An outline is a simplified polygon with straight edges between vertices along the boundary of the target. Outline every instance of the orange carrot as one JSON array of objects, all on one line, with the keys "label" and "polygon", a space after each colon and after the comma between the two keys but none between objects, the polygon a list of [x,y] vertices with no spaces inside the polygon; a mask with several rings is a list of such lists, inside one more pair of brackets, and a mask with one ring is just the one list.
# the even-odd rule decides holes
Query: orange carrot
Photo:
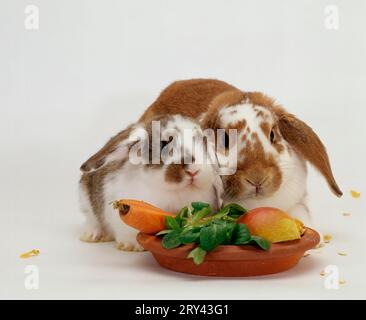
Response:
[{"label": "orange carrot", "polygon": [[165,229],[165,216],[176,216],[173,214],[165,211],[143,201],[127,199],[123,199],[114,202],[113,204],[114,208],[119,210],[119,214],[123,222],[132,227],[144,233],[150,234],[154,234],[164,229]]}]

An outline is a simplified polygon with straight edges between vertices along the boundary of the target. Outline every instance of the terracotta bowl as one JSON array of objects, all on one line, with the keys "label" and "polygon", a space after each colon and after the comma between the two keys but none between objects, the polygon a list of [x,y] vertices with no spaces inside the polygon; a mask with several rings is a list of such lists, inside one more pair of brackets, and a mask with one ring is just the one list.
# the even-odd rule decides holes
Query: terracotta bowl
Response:
[{"label": "terracotta bowl", "polygon": [[174,271],[204,276],[233,277],[239,277],[256,276],[277,273],[287,270],[295,266],[303,256],[306,251],[315,247],[320,241],[319,233],[307,227],[301,239],[297,240],[272,244],[270,251],[264,251],[251,245],[239,246],[230,245],[220,246],[211,252],[207,254],[203,263],[199,265],[195,265],[192,260],[185,258],[195,245],[186,245],[173,249],[167,250],[162,247],[161,240],[157,237],[150,235],[139,233],[137,237],[138,242],[147,250],[151,252],[159,264],[163,267]]}]

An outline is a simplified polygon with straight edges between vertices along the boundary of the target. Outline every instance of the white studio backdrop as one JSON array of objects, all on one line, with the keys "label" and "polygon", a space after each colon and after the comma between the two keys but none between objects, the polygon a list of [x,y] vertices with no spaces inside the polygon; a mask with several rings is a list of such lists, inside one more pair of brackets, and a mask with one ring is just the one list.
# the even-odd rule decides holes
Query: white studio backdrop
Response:
[{"label": "white studio backdrop", "polygon": [[[112,135],[137,119],[165,86],[177,79],[208,77],[226,81],[245,91],[255,90],[267,93],[314,128],[327,147],[336,177],[346,196],[339,200],[332,196],[321,177],[312,171],[309,180],[310,197],[315,219],[322,229],[333,231],[354,255],[341,261],[325,260],[321,262],[342,264],[356,280],[341,292],[335,294],[324,291],[320,282],[314,287],[305,285],[308,275],[303,275],[304,293],[298,292],[298,297],[361,297],[366,280],[359,270],[366,266],[363,232],[365,225],[365,207],[363,198],[356,201],[349,196],[349,189],[365,191],[366,91],[366,2],[361,0],[346,1],[304,0],[295,1],[191,0],[118,1],[74,0],[2,0],[0,6],[0,229],[1,250],[0,297],[74,297],[93,296],[93,290],[87,291],[83,281],[74,280],[90,267],[87,261],[77,259],[91,250],[97,262],[100,254],[108,261],[107,255],[113,255],[113,261],[129,261],[127,268],[134,266],[129,255],[100,247],[88,247],[77,242],[78,229],[82,221],[77,204],[77,184],[80,164],[101,146]],[[39,257],[47,282],[38,293],[23,291],[24,263],[17,260],[20,252],[37,246],[49,253],[57,251],[60,259],[51,266],[46,254]],[[27,29],[25,22],[28,5],[36,6],[39,16],[39,29]],[[55,270],[66,270],[63,280],[73,278],[73,284],[55,279]],[[111,287],[110,297],[126,297],[128,292]],[[94,288],[103,286],[104,274],[101,267],[93,271],[100,276]],[[286,290],[296,284],[293,278],[285,281],[281,297],[286,297]],[[278,281],[268,280],[268,297],[274,297],[269,288],[278,290]],[[346,222],[341,217],[342,211],[353,211],[353,217]],[[59,264],[74,263],[72,270]],[[220,283],[208,282],[207,289]],[[108,274],[109,286],[114,277]],[[163,274],[154,275],[157,282]],[[176,281],[171,274],[168,283]],[[165,290],[155,296],[164,297]],[[188,287],[181,294],[189,295]]]}]

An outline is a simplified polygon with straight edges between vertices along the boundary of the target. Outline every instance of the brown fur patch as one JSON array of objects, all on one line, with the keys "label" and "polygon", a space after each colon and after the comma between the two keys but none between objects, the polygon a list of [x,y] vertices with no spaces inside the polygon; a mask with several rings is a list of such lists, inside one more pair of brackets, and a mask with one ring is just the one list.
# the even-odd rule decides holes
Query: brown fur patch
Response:
[{"label": "brown fur patch", "polygon": [[[243,180],[247,179],[259,185],[264,179],[263,187],[267,195],[275,192],[280,187],[282,180],[282,175],[280,170],[277,165],[275,160],[272,155],[266,154],[262,145],[259,139],[258,134],[254,132],[250,143],[249,140],[244,149],[240,151],[239,156],[238,170],[232,179],[235,181],[241,181],[241,190],[244,191],[254,187],[242,183]],[[226,177],[230,186],[233,183],[230,176]],[[241,162],[240,159],[244,159]]]},{"label": "brown fur patch", "polygon": [[174,183],[178,183],[182,182],[184,175],[184,165],[176,164],[171,164],[173,165],[169,165],[166,170],[165,179],[167,182]]},{"label": "brown fur patch", "polygon": [[245,95],[249,100],[249,101],[255,105],[262,106],[268,108],[272,108],[275,104],[275,100],[272,98],[260,92],[246,92]]},{"label": "brown fur patch", "polygon": [[260,124],[260,128],[261,128],[263,132],[266,137],[269,137],[271,130],[270,124],[267,122],[261,122]]},{"label": "brown fur patch", "polygon": [[226,129],[228,130],[232,129],[243,130],[246,128],[247,123],[245,119],[241,119],[243,120],[238,120],[238,121],[229,125],[228,125]]},{"label": "brown fur patch", "polygon": [[206,111],[211,101],[222,93],[231,90],[239,90],[232,86],[222,81],[211,79],[193,79],[189,80],[183,80],[174,82],[165,89],[162,92],[155,102],[152,103],[139,120],[144,122],[156,116],[156,115],[179,114],[193,118],[196,118]]},{"label": "brown fur patch", "polygon": [[221,128],[220,120],[218,117],[218,113],[222,107],[226,107],[238,104],[244,99],[244,93],[236,89],[236,90],[227,91],[222,93],[214,98],[211,102],[207,111],[201,123],[201,124],[204,129],[209,128],[213,129],[217,129]]},{"label": "brown fur patch", "polygon": [[263,118],[264,116],[264,112],[260,110],[261,111],[257,111],[256,117],[260,117]]},{"label": "brown fur patch", "polygon": [[297,153],[301,155],[301,157],[310,162],[325,178],[330,188],[336,196],[340,197],[342,193],[335,180],[332,172],[330,162],[324,145],[314,131],[305,123],[286,111],[281,107],[278,106],[272,110],[277,114],[280,131],[282,135]]},{"label": "brown fur patch", "polygon": [[278,153],[282,153],[285,149],[285,147],[279,142],[275,143],[274,142],[273,146],[276,150]]},{"label": "brown fur patch", "polygon": [[274,143],[273,146],[276,150],[278,153],[282,153],[283,152],[285,148],[284,147],[281,143],[277,142],[278,143]]},{"label": "brown fur patch", "polygon": [[274,148],[275,148],[278,153],[282,153],[285,149],[284,145],[280,142],[281,138],[281,135],[279,130],[278,125],[275,125],[272,129],[272,130],[274,134],[274,140],[273,144],[272,144]]},{"label": "brown fur patch", "polygon": [[224,196],[228,198],[234,198],[239,196],[242,192],[242,184],[240,179],[240,175],[235,174],[235,175],[228,176],[224,176],[222,177],[225,188],[224,192]]}]

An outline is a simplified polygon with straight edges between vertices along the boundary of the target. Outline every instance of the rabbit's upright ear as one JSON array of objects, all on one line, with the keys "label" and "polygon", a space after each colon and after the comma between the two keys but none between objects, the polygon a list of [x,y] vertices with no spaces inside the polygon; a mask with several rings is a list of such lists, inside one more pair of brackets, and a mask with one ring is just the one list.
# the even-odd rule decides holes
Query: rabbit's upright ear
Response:
[{"label": "rabbit's upright ear", "polygon": [[292,148],[306,160],[310,162],[325,178],[332,192],[339,197],[343,194],[337,184],[333,175],[329,159],[325,147],[315,132],[304,122],[300,120],[280,107],[275,107],[274,110],[278,118],[278,123],[280,131],[285,140],[292,146]]},{"label": "rabbit's upright ear", "polygon": [[91,172],[96,170],[102,167],[111,162],[118,160],[122,160],[128,156],[129,144],[129,137],[132,130],[132,126],[130,126],[113,137],[96,153],[92,156],[85,162],[81,165],[80,170],[84,173]]}]

